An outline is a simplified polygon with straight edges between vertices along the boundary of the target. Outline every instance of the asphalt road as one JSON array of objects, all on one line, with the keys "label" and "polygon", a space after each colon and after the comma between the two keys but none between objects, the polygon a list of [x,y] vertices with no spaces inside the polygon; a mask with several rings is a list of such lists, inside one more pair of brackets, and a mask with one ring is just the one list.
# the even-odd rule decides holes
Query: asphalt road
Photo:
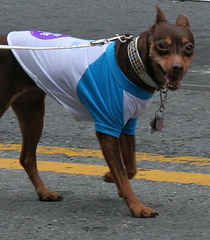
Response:
[{"label": "asphalt road", "polygon": [[[167,181],[153,181],[136,179],[132,180],[132,186],[139,199],[146,205],[156,209],[160,216],[153,219],[140,219],[132,218],[123,200],[118,197],[116,187],[112,184],[103,183],[101,176],[62,173],[43,171],[41,176],[48,187],[63,194],[64,201],[51,203],[39,202],[30,182],[25,173],[21,170],[1,168],[0,173],[0,239],[14,240],[83,239],[126,239],[133,240],[142,239],[175,240],[179,239],[184,240],[193,239],[200,240],[207,239],[210,235],[210,213],[209,184],[184,183]],[[184,83],[208,84],[210,71],[208,50],[210,46],[210,20],[209,14],[210,4],[189,2],[175,3],[171,1],[113,1],[37,1],[33,3],[29,1],[10,1],[2,0],[0,6],[1,34],[12,30],[29,29],[34,29],[60,32],[86,38],[100,38],[113,36],[117,33],[131,32],[135,36],[153,23],[155,16],[154,2],[158,2],[170,21],[175,21],[177,13],[182,12],[187,14],[191,19],[191,25],[196,38],[196,56],[189,74],[184,79]],[[153,153],[158,155],[173,156],[177,157],[188,156],[208,160],[199,163],[193,162],[191,157],[184,162],[160,161],[152,161],[148,160],[138,161],[138,168],[156,170],[162,170],[169,173],[192,173],[210,174],[209,127],[210,112],[209,108],[210,92],[184,89],[174,92],[170,92],[166,105],[164,131],[160,133],[150,134],[149,123],[159,105],[159,96],[156,95],[151,108],[139,121],[136,139],[137,143],[136,150],[141,153]],[[100,149],[95,136],[93,123],[79,123],[71,119],[67,113],[53,100],[47,98],[47,105],[44,130],[40,145],[67,148]],[[19,129],[14,115],[10,109],[0,121],[0,144],[21,144],[21,139]],[[42,161],[77,163],[92,165],[105,165],[104,161],[98,157],[70,156],[64,153],[60,154],[52,154],[40,153],[37,158]],[[17,159],[20,152],[12,150],[4,150],[0,148],[0,159]]]}]

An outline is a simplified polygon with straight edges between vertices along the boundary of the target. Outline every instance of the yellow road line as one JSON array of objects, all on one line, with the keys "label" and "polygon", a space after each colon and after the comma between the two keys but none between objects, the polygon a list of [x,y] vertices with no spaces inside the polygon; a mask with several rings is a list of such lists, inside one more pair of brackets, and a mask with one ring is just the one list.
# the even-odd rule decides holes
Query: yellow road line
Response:
[{"label": "yellow road line", "polygon": [[[188,156],[167,156],[148,153],[138,153],[137,151],[136,156],[136,160],[139,161],[149,161],[153,162],[155,161],[162,162],[183,163],[189,162],[193,165],[203,166],[208,165],[210,165],[210,158],[204,158]],[[37,153],[46,154],[64,154],[70,156],[77,156],[90,157],[103,158],[102,154],[100,150],[85,149],[79,148],[67,148],[57,147],[43,146],[39,146],[37,150]],[[7,145],[0,144],[0,150],[11,150],[20,151],[21,147],[21,145],[11,144],[5,144]]]},{"label": "yellow road line", "polygon": [[[210,174],[195,173],[181,172],[169,172],[161,170],[143,169],[138,169],[138,172],[135,178],[138,179],[142,179],[154,181],[168,182],[172,182],[190,184],[194,184],[210,186]],[[108,171],[108,168],[104,166],[98,165],[77,164],[75,163],[52,162],[46,161],[38,161],[38,165],[39,171],[50,171],[58,173],[79,174],[85,175],[102,176]],[[9,169],[22,169],[17,159],[10,159],[0,158],[0,168]]]}]

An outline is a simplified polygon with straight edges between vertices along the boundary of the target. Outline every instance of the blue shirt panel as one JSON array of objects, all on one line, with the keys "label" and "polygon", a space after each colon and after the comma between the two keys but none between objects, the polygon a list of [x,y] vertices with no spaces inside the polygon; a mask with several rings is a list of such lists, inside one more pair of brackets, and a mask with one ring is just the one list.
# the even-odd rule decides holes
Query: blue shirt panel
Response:
[{"label": "blue shirt panel", "polygon": [[136,118],[133,118],[129,119],[124,127],[123,126],[122,132],[129,135],[135,135],[136,132],[137,120]]},{"label": "blue shirt panel", "polygon": [[[119,86],[118,82],[114,80],[114,76],[110,70],[107,60],[106,52],[93,63],[88,68],[79,82],[77,88],[77,94],[81,101],[87,108],[89,112],[95,121],[95,125],[96,131],[102,132],[116,137],[120,137],[119,136],[124,125],[123,97],[123,89]],[[112,46],[109,50],[108,48],[107,51],[113,51]]]},{"label": "blue shirt panel", "polygon": [[135,134],[135,131],[137,123],[137,119],[131,118],[125,125],[124,118],[123,95],[124,90],[136,97],[145,100],[152,98],[153,94],[149,93],[138,87],[127,78],[121,70],[118,65],[115,56],[115,43],[110,43],[105,53],[102,54],[95,62],[91,64],[82,77],[77,86],[77,94],[81,101],[87,108],[95,122],[96,131],[102,132],[119,138],[121,132],[131,135]]}]

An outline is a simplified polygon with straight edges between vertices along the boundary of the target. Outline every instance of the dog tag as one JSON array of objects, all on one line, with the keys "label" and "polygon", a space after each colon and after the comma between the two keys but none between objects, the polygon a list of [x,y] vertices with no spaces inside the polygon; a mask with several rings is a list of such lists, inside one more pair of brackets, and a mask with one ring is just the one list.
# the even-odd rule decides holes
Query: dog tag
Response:
[{"label": "dog tag", "polygon": [[164,121],[163,117],[161,117],[157,115],[156,118],[156,127],[157,131],[162,131],[163,127],[163,121]]},{"label": "dog tag", "polygon": [[151,130],[151,134],[152,134],[157,131],[156,126],[156,117],[150,122]]},{"label": "dog tag", "polygon": [[151,134],[152,134],[157,131],[162,131],[163,127],[163,121],[164,121],[163,117],[161,117],[158,115],[156,115],[154,119],[150,122],[151,130]]}]

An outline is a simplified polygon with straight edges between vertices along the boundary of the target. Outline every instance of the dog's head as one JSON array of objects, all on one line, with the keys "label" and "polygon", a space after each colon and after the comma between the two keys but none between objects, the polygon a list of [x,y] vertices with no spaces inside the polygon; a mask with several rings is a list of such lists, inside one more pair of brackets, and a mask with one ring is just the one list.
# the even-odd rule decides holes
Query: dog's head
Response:
[{"label": "dog's head", "polygon": [[183,76],[187,71],[191,63],[193,57],[194,51],[194,39],[192,34],[190,30],[190,24],[188,19],[184,14],[179,14],[175,25],[169,24],[165,16],[158,6],[156,4],[157,11],[157,15],[155,24],[147,31],[148,47],[147,47],[149,54],[149,64],[152,69],[152,74],[154,79],[160,86],[165,85],[168,89],[173,90],[178,89]]}]

